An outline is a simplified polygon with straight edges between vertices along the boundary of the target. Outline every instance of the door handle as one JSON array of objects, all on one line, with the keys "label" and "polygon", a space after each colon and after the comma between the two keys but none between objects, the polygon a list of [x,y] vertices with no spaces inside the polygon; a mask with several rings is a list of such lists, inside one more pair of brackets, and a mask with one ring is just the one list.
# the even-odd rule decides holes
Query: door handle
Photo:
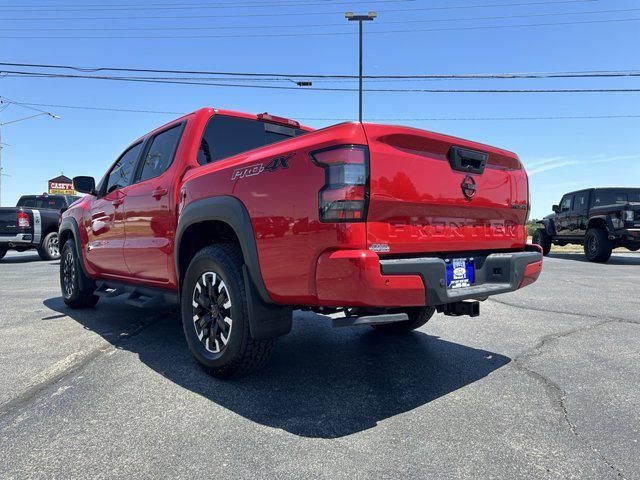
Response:
[{"label": "door handle", "polygon": [[159,187],[152,192],[152,196],[157,199],[158,199],[168,194],[168,190],[167,189],[163,187]]}]

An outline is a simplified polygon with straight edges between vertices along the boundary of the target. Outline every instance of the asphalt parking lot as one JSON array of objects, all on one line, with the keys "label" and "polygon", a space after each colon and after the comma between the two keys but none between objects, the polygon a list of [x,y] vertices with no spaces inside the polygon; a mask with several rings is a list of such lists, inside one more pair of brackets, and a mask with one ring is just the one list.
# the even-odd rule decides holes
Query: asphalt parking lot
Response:
[{"label": "asphalt parking lot", "polygon": [[188,352],[176,313],[165,310],[144,311],[126,306],[121,299],[102,299],[95,310],[68,311],[59,295],[57,262],[43,262],[33,253],[9,253],[0,265],[0,478],[151,478],[365,478],[640,478],[640,254],[617,254],[605,265],[587,263],[582,255],[566,254],[547,257],[541,279],[532,287],[482,303],[480,318],[435,316],[423,329],[408,335],[388,336],[365,327],[332,329],[326,316],[296,312],[293,333],[281,339],[268,368],[248,378],[224,383],[202,373]]}]

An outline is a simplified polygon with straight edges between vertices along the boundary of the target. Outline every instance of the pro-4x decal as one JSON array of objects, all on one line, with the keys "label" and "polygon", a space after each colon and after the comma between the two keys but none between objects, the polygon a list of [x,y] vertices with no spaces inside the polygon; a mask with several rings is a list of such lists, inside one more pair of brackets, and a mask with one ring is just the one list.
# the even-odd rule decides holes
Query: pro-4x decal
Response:
[{"label": "pro-4x decal", "polygon": [[258,175],[265,172],[273,172],[279,169],[285,169],[289,168],[288,162],[294,155],[293,153],[273,158],[267,163],[259,163],[241,167],[234,170],[232,174],[231,180],[235,180]]}]

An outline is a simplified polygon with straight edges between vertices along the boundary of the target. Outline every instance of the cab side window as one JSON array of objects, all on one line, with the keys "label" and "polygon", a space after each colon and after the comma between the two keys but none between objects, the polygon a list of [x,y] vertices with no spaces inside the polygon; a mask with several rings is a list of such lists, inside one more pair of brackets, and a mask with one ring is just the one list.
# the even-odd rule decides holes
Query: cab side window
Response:
[{"label": "cab side window", "polygon": [[141,151],[142,143],[139,143],[130,148],[123,154],[110,171],[106,180],[106,188],[103,192],[106,194],[129,185],[131,183],[135,170],[136,163]]},{"label": "cab side window", "polygon": [[572,200],[573,196],[564,196],[562,200],[560,205],[561,209],[562,212],[569,211],[571,208]]},{"label": "cab side window", "polygon": [[178,125],[156,135],[151,142],[150,146],[144,158],[139,181],[143,181],[149,179],[157,177],[166,171],[172,163],[179,143],[182,131],[182,125]]}]

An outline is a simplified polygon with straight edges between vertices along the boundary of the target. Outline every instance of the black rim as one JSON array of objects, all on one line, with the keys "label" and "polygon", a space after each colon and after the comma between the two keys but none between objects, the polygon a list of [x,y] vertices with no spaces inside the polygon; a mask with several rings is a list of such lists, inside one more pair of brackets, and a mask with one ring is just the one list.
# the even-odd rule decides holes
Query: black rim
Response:
[{"label": "black rim", "polygon": [[72,252],[68,251],[64,259],[62,269],[62,274],[63,292],[66,298],[70,298],[73,294],[76,276],[75,265]]},{"label": "black rim", "polygon": [[220,276],[213,272],[205,272],[198,280],[194,288],[192,299],[192,310],[194,327],[197,337],[207,351],[216,354],[222,353],[227,347],[231,334],[233,323],[231,313],[231,299],[226,285]]},{"label": "black rim", "polygon": [[59,257],[60,254],[59,249],[59,245],[58,236],[54,235],[49,239],[47,247],[50,256],[55,257]]}]

